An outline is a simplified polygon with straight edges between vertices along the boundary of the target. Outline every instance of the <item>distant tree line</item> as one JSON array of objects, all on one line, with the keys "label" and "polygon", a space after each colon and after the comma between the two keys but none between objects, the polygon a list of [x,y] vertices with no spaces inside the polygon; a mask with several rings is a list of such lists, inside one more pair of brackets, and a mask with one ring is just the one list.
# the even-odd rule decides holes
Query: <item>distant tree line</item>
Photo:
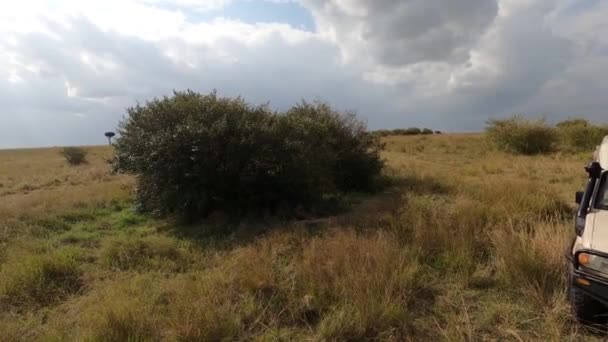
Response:
[{"label": "distant tree line", "polygon": [[428,128],[409,127],[411,128],[401,128],[389,130],[378,130],[371,132],[374,134],[381,136],[381,137],[397,135],[424,135],[441,134],[441,131],[434,131]]}]

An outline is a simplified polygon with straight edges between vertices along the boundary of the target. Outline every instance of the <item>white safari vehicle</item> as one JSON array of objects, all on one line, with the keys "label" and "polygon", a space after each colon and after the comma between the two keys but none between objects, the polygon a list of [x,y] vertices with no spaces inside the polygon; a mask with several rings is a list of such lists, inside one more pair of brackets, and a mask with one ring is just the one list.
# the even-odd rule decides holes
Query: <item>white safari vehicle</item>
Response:
[{"label": "white safari vehicle", "polygon": [[580,321],[587,322],[597,322],[600,317],[606,317],[608,302],[608,135],[595,152],[593,161],[584,168],[588,174],[586,190],[576,193],[576,201],[579,206],[577,214],[575,228],[576,236],[571,247],[566,254],[571,262],[569,285],[569,296],[573,312]]}]

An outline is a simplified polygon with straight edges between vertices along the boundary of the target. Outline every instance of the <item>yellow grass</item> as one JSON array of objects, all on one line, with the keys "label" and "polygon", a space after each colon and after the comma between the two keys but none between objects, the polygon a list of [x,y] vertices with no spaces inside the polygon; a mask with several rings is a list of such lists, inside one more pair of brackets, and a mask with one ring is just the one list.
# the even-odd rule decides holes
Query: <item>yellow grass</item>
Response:
[{"label": "yellow grass", "polygon": [[3,340],[185,340],[369,340],[576,340],[597,338],[572,321],[565,296],[565,246],[573,234],[572,195],[584,184],[583,166],[592,152],[575,155],[517,156],[491,151],[482,135],[387,136],[387,174],[394,179],[393,186],[382,193],[359,200],[347,214],[311,221],[242,223],[233,235],[215,235],[213,227],[222,220],[205,222],[196,227],[181,227],[135,214],[129,204],[130,177],[109,175],[104,160],[112,151],[103,147],[89,147],[88,165],[69,167],[56,149],[0,151],[0,329]]}]

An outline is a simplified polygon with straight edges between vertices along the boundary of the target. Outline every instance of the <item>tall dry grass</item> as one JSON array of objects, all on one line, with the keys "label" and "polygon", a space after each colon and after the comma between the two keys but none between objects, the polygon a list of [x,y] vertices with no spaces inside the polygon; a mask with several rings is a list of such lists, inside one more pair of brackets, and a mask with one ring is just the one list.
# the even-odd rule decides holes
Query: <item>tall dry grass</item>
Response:
[{"label": "tall dry grass", "polygon": [[[382,340],[405,341],[434,340],[585,340],[597,338],[572,322],[564,292],[564,248],[573,234],[571,197],[584,184],[583,164],[590,155],[566,155],[518,156],[489,150],[481,135],[386,136],[387,174],[393,179],[391,188],[372,198],[359,200],[351,212],[339,216],[304,222],[256,222],[262,232],[255,236],[233,233],[223,236],[175,234],[169,222],[152,220],[133,213],[121,200],[127,192],[120,187],[130,180],[111,177],[87,181],[86,173],[104,169],[94,158],[77,173],[52,161],[46,151],[10,152],[10,158],[25,165],[28,158],[41,174],[10,171],[10,196],[32,199],[3,207],[9,214],[3,224],[9,226],[0,263],[4,304],[0,309],[0,330],[6,340],[218,340]],[[57,178],[64,174],[77,179],[73,185],[27,192],[14,184]],[[40,201],[61,188],[63,194],[73,193],[71,200],[59,197],[44,210],[27,211],[27,201]],[[31,277],[42,269],[64,277]],[[71,259],[55,258],[56,254],[78,251]],[[106,186],[99,197],[84,198]],[[36,289],[54,289],[49,295]]]}]

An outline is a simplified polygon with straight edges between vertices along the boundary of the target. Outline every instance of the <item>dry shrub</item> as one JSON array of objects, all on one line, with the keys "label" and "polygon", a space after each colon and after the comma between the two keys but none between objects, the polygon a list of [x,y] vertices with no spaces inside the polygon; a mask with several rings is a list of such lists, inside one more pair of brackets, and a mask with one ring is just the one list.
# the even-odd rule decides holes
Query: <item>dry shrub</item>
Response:
[{"label": "dry shrub", "polygon": [[608,136],[608,126],[606,125],[600,126],[594,125],[584,119],[571,119],[560,122],[556,125],[559,136],[561,141],[562,149],[569,151],[593,151],[602,141],[605,136]]},{"label": "dry shrub", "polygon": [[499,149],[507,152],[530,155],[546,153],[554,151],[558,141],[558,137],[554,129],[547,124],[544,120],[530,120],[518,116],[512,118],[501,120],[490,120],[487,124],[486,133],[491,142]]},{"label": "dry shrub", "polygon": [[87,151],[82,148],[76,147],[66,147],[61,150],[61,153],[69,164],[74,166],[83,164],[87,162],[86,159]]}]

